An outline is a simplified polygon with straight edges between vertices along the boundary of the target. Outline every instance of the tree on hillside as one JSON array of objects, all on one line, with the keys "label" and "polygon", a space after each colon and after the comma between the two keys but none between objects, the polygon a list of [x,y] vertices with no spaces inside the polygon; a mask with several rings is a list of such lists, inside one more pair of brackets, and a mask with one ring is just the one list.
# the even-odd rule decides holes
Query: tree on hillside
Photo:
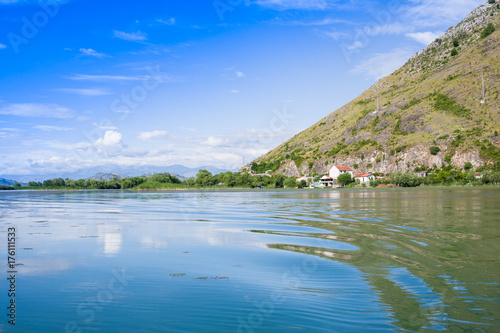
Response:
[{"label": "tree on hillside", "polygon": [[350,173],[344,173],[340,175],[339,175],[337,179],[338,183],[344,186],[349,184],[353,182],[353,180]]}]

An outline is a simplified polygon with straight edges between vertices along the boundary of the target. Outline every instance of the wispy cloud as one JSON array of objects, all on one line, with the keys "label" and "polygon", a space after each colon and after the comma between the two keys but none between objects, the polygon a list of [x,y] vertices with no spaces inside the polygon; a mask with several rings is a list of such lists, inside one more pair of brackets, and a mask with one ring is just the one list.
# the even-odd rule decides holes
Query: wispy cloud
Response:
[{"label": "wispy cloud", "polygon": [[404,36],[406,36],[426,46],[433,42],[434,40],[443,34],[442,32],[436,33],[434,33],[429,31],[427,32],[408,33]]},{"label": "wispy cloud", "polygon": [[74,129],[72,128],[64,127],[47,125],[37,125],[32,128],[38,129],[44,131],[69,131]]},{"label": "wispy cloud", "polygon": [[81,48],[79,50],[82,55],[91,56],[99,58],[106,57],[107,55],[103,53],[100,53],[92,49],[88,48],[89,49]]},{"label": "wispy cloud", "polygon": [[322,33],[329,37],[335,39],[333,40],[338,40],[341,38],[348,37],[351,35],[349,34],[344,32],[332,31],[326,31]]},{"label": "wispy cloud", "polygon": [[77,89],[67,88],[63,88],[61,89],[57,89],[57,91],[85,96],[100,96],[109,95],[112,93],[104,89],[96,89],[98,88],[90,89]]},{"label": "wispy cloud", "polygon": [[237,70],[236,75],[238,78],[243,78],[247,76],[243,73],[238,71]]},{"label": "wispy cloud", "polygon": [[234,90],[236,89],[232,90],[231,89],[231,93],[235,93],[235,94],[239,93],[239,90]]},{"label": "wispy cloud", "polygon": [[111,75],[92,75],[80,74],[76,74],[73,76],[69,78],[73,80],[90,81],[136,81],[143,80],[148,77],[144,76],[133,76]]},{"label": "wispy cloud", "polygon": [[326,0],[257,0],[256,3],[262,6],[275,8],[281,10],[298,9],[321,10],[328,8],[328,4]]},{"label": "wispy cloud", "polygon": [[360,48],[361,48],[365,45],[360,41],[357,41],[352,44],[348,46],[347,47],[348,50],[354,50]]},{"label": "wispy cloud", "polygon": [[291,21],[290,24],[292,25],[313,26],[323,26],[337,24],[341,23],[344,24],[352,24],[352,22],[345,20],[340,19],[324,18],[325,19],[321,19],[312,21]]},{"label": "wispy cloud", "polygon": [[169,18],[168,20],[158,19],[156,21],[163,24],[168,25],[175,25],[176,21],[175,18],[171,17],[173,18]]},{"label": "wispy cloud", "polygon": [[364,74],[376,79],[379,79],[388,75],[395,71],[405,63],[413,53],[410,49],[403,49],[399,48],[387,53],[376,53],[370,58],[363,61],[352,70],[353,73]]},{"label": "wispy cloud", "polygon": [[155,138],[163,137],[167,136],[168,133],[166,131],[162,131],[156,130],[155,131],[147,132],[143,132],[139,133],[138,138],[140,140],[149,140]]},{"label": "wispy cloud", "polygon": [[22,117],[31,117],[50,118],[67,119],[73,117],[73,112],[69,109],[56,104],[27,103],[14,103],[0,107],[0,114],[6,115],[10,115]]},{"label": "wispy cloud", "polygon": [[130,33],[114,30],[114,36],[121,39],[129,41],[137,42],[141,42],[147,40],[147,38],[146,34],[145,34],[140,31]]},{"label": "wispy cloud", "polygon": [[413,26],[422,27],[432,27],[447,24],[455,24],[466,16],[469,12],[480,4],[484,2],[484,0],[455,0],[451,2],[448,0],[418,0],[414,1],[410,1],[408,5],[404,7],[404,16]]},{"label": "wispy cloud", "polygon": [[4,49],[8,47],[7,46],[3,44],[0,44],[0,49]]}]

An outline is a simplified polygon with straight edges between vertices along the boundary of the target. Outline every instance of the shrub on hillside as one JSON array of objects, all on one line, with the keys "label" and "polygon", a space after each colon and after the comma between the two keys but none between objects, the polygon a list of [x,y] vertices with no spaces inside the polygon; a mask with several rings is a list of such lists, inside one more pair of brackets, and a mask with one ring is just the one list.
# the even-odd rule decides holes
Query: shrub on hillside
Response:
[{"label": "shrub on hillside", "polygon": [[481,34],[481,38],[485,38],[492,34],[495,30],[494,24],[490,23],[482,30]]},{"label": "shrub on hillside", "polygon": [[430,152],[432,155],[436,155],[440,152],[440,148],[436,146],[432,146],[431,148],[430,146]]}]

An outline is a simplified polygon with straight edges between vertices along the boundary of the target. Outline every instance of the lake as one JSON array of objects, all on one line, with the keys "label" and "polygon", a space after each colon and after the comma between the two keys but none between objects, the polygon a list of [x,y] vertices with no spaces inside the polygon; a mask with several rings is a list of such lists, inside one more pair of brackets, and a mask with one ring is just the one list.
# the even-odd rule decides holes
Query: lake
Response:
[{"label": "lake", "polygon": [[[160,192],[96,191],[57,192],[0,191],[0,245],[3,271],[0,284],[1,332],[14,331],[9,314],[14,314],[16,332],[389,332],[500,332],[500,189],[422,189],[402,190],[194,191]],[[15,254],[8,259],[8,245],[15,246]],[[8,232],[15,232],[15,242],[8,242]],[[16,296],[7,296],[12,287]]]}]

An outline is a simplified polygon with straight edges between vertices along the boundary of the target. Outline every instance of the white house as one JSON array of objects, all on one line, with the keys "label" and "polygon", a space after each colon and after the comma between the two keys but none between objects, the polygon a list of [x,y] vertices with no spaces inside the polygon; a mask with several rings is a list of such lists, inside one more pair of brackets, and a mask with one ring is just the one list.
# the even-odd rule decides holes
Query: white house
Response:
[{"label": "white house", "polygon": [[354,173],[354,178],[360,180],[360,183],[369,183],[371,179],[372,180],[374,181],[375,180],[375,176],[373,174],[367,173],[356,173],[355,175]]},{"label": "white house", "polygon": [[335,165],[330,169],[329,174],[329,176],[334,179],[337,179],[339,175],[343,174],[344,173],[350,173],[352,178],[353,172],[353,171],[350,167],[346,166]]},{"label": "white house", "polygon": [[300,181],[304,180],[307,182],[308,182],[310,178],[305,176],[300,177],[296,178],[297,183],[298,182],[302,182]]}]

